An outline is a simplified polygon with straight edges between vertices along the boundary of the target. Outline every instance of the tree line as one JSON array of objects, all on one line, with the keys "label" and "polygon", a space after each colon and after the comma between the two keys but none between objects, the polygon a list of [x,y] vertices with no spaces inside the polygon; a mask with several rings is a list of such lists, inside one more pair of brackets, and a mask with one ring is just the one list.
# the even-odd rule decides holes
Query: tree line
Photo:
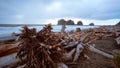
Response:
[{"label": "tree line", "polygon": [[[72,19],[65,21],[67,20],[61,19],[59,20],[58,21],[58,25],[64,25],[62,24],[68,25],[84,25],[82,21],[78,21],[77,24],[75,24],[73,20],[70,20]],[[94,23],[90,23],[89,25],[94,26]]]}]

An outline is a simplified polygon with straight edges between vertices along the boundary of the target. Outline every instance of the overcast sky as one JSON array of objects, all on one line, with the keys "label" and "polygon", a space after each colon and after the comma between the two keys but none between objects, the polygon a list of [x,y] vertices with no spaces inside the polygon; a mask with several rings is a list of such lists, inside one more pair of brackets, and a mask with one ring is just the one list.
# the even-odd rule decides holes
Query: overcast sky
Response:
[{"label": "overcast sky", "polygon": [[61,18],[70,19],[68,18],[72,19],[72,17],[75,21],[77,20],[81,20],[85,22],[87,25],[86,21],[93,22],[95,22],[95,24],[116,24],[119,20],[120,22],[120,0],[0,0],[0,24],[45,24],[49,22],[55,24],[56,24],[57,20]]}]

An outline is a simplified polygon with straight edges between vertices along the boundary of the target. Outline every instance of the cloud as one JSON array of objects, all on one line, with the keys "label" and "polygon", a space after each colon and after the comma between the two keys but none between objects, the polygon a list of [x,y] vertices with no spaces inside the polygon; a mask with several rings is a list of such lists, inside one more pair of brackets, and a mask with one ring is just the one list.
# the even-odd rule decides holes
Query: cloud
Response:
[{"label": "cloud", "polygon": [[25,23],[30,23],[44,21],[45,19],[49,20],[47,19],[65,18],[63,17],[85,19],[92,20],[90,19],[95,20],[101,20],[105,21],[103,20],[116,19],[120,19],[120,7],[119,9],[120,3],[119,5],[120,1],[118,0],[11,0],[13,1],[9,0],[0,0],[0,23],[20,22]]}]

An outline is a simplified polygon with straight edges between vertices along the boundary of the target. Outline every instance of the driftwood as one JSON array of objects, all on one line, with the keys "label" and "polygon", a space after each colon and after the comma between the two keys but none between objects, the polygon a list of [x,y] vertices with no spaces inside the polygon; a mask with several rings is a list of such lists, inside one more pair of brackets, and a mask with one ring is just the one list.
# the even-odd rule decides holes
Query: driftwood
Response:
[{"label": "driftwood", "polygon": [[14,53],[18,51],[18,47],[16,46],[20,43],[18,42],[14,44],[8,44],[1,46],[0,47],[0,57],[8,55]]},{"label": "driftwood", "polygon": [[64,55],[65,60],[72,60],[72,56],[75,51],[75,48],[73,49],[69,52],[68,53],[66,52],[65,51]]},{"label": "driftwood", "polygon": [[80,54],[83,50],[83,46],[80,44],[79,43],[76,49],[76,52],[74,57],[73,62],[76,62]]},{"label": "driftwood", "polygon": [[80,39],[79,41],[74,41],[70,42],[67,46],[64,47],[66,48],[75,46],[80,43],[81,43],[86,39],[89,34],[90,33],[83,35]]},{"label": "driftwood", "polygon": [[[3,56],[11,54],[15,52],[17,52],[17,56],[20,61],[23,62],[24,58],[26,61],[22,66],[22,67],[29,68],[63,68],[68,68],[66,64],[66,61],[72,60],[73,62],[77,62],[78,58],[81,57],[87,57],[85,58],[90,59],[89,55],[86,55],[84,51],[87,49],[89,51],[94,52],[110,59],[111,59],[115,58],[113,56],[109,54],[104,52],[97,49],[91,45],[92,42],[98,39],[105,39],[109,37],[115,38],[114,37],[114,33],[110,32],[111,31],[107,32],[107,29],[98,28],[94,29],[87,30],[81,31],[79,31],[68,33],[65,32],[65,25],[62,26],[61,33],[56,33],[51,31],[52,28],[51,25],[46,25],[43,29],[37,32],[33,27],[33,29],[29,29],[29,28],[25,26],[22,31],[22,33],[17,35],[19,43],[13,44],[9,44],[9,47],[8,45],[0,47],[0,56]],[[6,53],[11,50],[16,50],[10,53],[6,54]],[[1,55],[4,53],[5,53],[5,55]],[[0,61],[3,61],[1,58]],[[0,62],[1,66],[3,63],[1,64]],[[16,62],[18,61],[13,61]],[[19,64],[18,67],[20,66]],[[15,55],[14,56],[15,58]]]},{"label": "driftwood", "polygon": [[19,60],[17,59],[16,58],[16,53],[15,53],[2,57],[0,57],[0,67],[4,67],[8,65],[8,66],[13,63],[15,63]]},{"label": "driftwood", "polygon": [[20,60],[21,58],[21,62],[23,61],[22,58],[25,58],[26,60],[25,66],[23,67],[28,68],[55,68],[59,67],[56,65],[64,60],[63,56],[64,50],[62,45],[60,46],[59,42],[61,42],[61,38],[58,37],[60,36],[58,36],[51,31],[52,28],[51,25],[46,25],[43,29],[38,32],[35,32],[37,31],[33,28],[34,29],[29,29],[29,28],[25,26],[25,28],[24,26],[22,32],[19,36],[19,41],[21,41],[21,43],[19,45],[19,50],[17,54],[17,56]]},{"label": "driftwood", "polygon": [[64,24],[62,25],[61,34],[65,34],[66,32],[65,31],[66,25]]},{"label": "driftwood", "polygon": [[118,45],[120,45],[120,37],[119,37],[115,39]]},{"label": "driftwood", "polygon": [[113,55],[111,55],[102,51],[99,50],[92,46],[93,45],[87,44],[88,48],[88,50],[92,51],[93,52],[97,53],[108,58],[113,59]]},{"label": "driftwood", "polygon": [[66,64],[62,63],[58,63],[57,66],[58,64],[58,68],[68,68],[68,66]]}]

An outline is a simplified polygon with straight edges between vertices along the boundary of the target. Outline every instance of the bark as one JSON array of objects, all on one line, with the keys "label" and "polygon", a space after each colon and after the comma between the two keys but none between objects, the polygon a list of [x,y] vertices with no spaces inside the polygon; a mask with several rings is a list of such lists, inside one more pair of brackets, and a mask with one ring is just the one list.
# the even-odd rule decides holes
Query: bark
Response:
[{"label": "bark", "polygon": [[70,42],[66,47],[65,45],[65,48],[72,47],[76,46],[78,43],[78,41],[72,41],[74,42]]}]

